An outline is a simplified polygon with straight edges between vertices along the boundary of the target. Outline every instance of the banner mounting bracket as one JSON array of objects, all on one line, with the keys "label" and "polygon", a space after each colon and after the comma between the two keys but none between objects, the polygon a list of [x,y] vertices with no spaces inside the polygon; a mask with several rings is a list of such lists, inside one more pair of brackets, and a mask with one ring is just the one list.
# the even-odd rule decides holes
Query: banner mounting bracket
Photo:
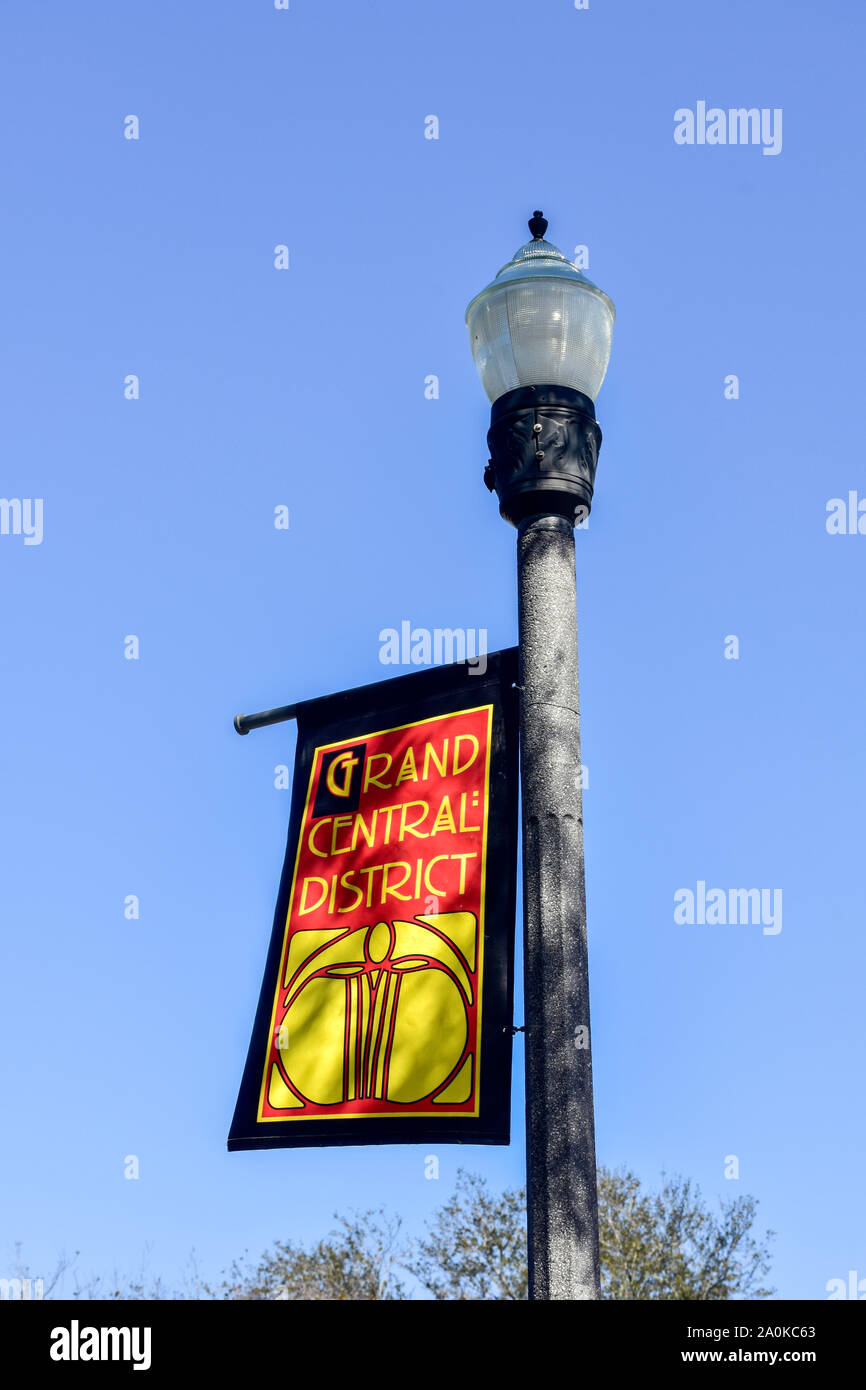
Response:
[{"label": "banner mounting bracket", "polygon": [[251,730],[297,718],[297,704],[288,705],[249,715],[237,714],[233,721],[236,732],[241,735],[247,735]]}]

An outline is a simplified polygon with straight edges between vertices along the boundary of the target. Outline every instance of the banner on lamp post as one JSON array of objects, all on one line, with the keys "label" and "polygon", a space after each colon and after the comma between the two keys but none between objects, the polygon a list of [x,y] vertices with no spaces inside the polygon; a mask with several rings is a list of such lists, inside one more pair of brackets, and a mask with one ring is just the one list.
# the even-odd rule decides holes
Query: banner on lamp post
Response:
[{"label": "banner on lamp post", "polygon": [[517,653],[515,648],[485,656],[486,667],[457,662],[300,704],[287,850],[261,993],[228,1145],[229,1150],[351,1144],[457,1142],[502,1144],[509,1143],[517,803]]}]

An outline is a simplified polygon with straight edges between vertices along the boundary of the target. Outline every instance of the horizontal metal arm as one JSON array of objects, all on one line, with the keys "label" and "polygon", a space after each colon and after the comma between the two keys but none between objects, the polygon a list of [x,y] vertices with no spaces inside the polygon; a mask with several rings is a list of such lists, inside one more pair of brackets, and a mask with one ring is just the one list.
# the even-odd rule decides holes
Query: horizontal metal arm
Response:
[{"label": "horizontal metal arm", "polygon": [[298,707],[296,703],[249,715],[237,714],[234,718],[234,726],[238,734],[247,735],[251,730],[296,718]]}]

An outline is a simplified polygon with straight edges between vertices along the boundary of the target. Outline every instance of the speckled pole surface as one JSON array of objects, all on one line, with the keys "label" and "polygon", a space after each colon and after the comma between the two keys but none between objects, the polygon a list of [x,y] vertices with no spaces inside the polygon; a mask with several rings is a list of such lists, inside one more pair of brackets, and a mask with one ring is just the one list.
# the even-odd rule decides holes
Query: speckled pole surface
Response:
[{"label": "speckled pole surface", "polygon": [[599,1297],[598,1223],[591,1058],[582,817],[574,532],[568,520],[554,516],[533,516],[520,523],[518,537],[525,986],[527,1142],[530,1298],[537,1300],[593,1299]]}]

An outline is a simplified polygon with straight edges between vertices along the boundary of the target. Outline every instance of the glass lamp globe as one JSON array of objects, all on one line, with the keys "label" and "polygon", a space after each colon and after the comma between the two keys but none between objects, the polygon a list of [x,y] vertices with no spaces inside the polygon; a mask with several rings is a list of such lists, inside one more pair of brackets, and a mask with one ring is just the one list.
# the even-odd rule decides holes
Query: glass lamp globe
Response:
[{"label": "glass lamp globe", "polygon": [[486,287],[472,299],[465,313],[473,356],[484,389],[491,403],[517,388],[532,386],[564,386],[578,391],[595,401],[604,379],[610,356],[615,308],[610,298],[581,272],[556,246],[544,239],[548,224],[539,211],[528,223],[534,239],[520,247]]}]

